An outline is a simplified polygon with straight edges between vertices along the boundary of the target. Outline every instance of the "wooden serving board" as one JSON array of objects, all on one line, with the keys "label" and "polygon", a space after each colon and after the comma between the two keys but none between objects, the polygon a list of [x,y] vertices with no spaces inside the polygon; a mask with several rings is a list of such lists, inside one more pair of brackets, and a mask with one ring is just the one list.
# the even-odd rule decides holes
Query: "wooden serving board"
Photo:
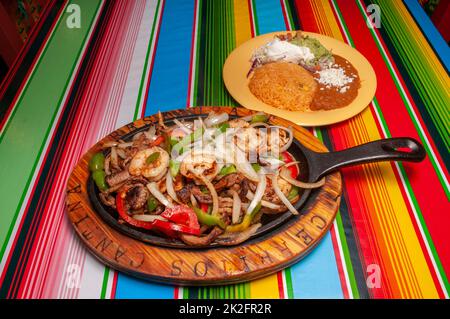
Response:
[{"label": "wooden serving board", "polygon": [[[143,279],[175,285],[222,285],[247,281],[266,276],[283,269],[298,261],[314,248],[330,228],[339,206],[342,186],[340,173],[334,173],[326,177],[325,185],[312,194],[301,211],[301,216],[293,218],[275,230],[237,246],[202,249],[178,249],[153,246],[126,236],[107,225],[94,209],[90,202],[87,190],[87,184],[89,176],[88,162],[92,155],[101,150],[101,145],[107,141],[119,138],[133,130],[156,121],[156,116],[150,116],[127,125],[111,133],[91,148],[80,160],[72,172],[68,182],[66,200],[67,214],[71,223],[86,246],[98,259],[112,268]],[[270,122],[277,125],[293,126],[295,137],[305,146],[315,151],[326,152],[325,146],[305,129],[283,119],[272,116]],[[191,114],[207,114],[213,111],[245,116],[255,112],[242,108],[218,107],[198,107],[195,108],[164,113],[165,118]]]}]

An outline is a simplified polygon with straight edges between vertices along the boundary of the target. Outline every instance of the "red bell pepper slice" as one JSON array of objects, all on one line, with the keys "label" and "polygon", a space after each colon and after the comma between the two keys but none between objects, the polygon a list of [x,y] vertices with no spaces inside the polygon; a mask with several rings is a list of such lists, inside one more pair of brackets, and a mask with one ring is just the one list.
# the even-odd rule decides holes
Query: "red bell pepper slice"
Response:
[{"label": "red bell pepper slice", "polygon": [[160,135],[150,144],[153,146],[157,146],[161,144],[164,140],[164,137],[161,135]]},{"label": "red bell pepper slice", "polygon": [[[156,230],[161,232],[172,238],[177,237],[178,233],[183,233],[196,235],[200,235],[200,228],[192,228],[188,226],[176,224],[168,221],[157,219],[151,222],[142,221],[135,219],[127,214],[124,203],[125,192],[117,193],[116,200],[116,206],[120,217],[126,222],[132,226],[149,230]],[[197,223],[198,226],[198,220]]]},{"label": "red bell pepper slice", "polygon": [[200,208],[203,212],[207,213],[209,209],[209,205],[205,203],[200,203]]},{"label": "red bell pepper slice", "polygon": [[192,208],[184,205],[177,205],[175,206],[166,208],[166,210],[160,215],[163,217],[175,223],[180,225],[184,225],[190,228],[194,231],[200,229],[200,226],[196,215]]},{"label": "red bell pepper slice", "polygon": [[[292,178],[296,179],[299,174],[299,169],[298,171],[297,165],[292,165],[286,168],[290,171],[291,175]],[[282,160],[286,163],[290,163],[294,161],[294,159],[287,151],[281,153],[282,157]]]}]

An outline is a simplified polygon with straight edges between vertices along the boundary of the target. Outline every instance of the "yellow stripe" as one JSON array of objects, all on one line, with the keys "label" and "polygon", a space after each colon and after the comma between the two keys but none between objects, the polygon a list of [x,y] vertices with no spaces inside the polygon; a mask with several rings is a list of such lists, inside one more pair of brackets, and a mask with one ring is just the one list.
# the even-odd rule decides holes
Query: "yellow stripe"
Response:
[{"label": "yellow stripe", "polygon": [[[381,231],[380,238],[377,238],[383,246],[391,246],[387,251],[388,257],[386,261],[391,265],[400,286],[405,288],[399,297],[414,297],[437,298],[438,294],[419,241],[409,214],[408,209],[392,167],[388,164],[375,164],[363,167],[367,181],[366,185],[372,197],[371,201],[379,207],[376,211],[370,211],[372,221],[378,223],[378,227]],[[355,121],[349,121],[349,128],[352,135],[361,143],[372,141],[381,138],[375,119],[367,108]],[[332,13],[332,9],[328,1],[322,1],[321,3],[329,25],[332,31],[330,35],[342,39],[337,23]],[[434,53],[429,55],[434,57]],[[362,123],[358,124],[362,119]]]},{"label": "yellow stripe", "polygon": [[252,299],[276,299],[280,298],[278,288],[278,283],[276,275],[270,275],[270,276],[250,282],[250,294]]},{"label": "yellow stripe", "polygon": [[251,28],[248,3],[246,0],[234,0],[234,15],[235,29],[236,47],[243,43],[251,38]]}]

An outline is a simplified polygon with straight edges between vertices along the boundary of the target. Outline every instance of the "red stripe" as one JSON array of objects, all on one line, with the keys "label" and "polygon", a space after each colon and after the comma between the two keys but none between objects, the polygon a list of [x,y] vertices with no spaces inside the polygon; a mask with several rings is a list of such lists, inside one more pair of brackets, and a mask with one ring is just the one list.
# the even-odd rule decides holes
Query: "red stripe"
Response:
[{"label": "red stripe", "polygon": [[331,235],[334,253],[338,270],[339,277],[341,284],[343,294],[345,299],[349,299],[349,294],[346,280],[344,270],[342,266],[343,262],[343,260],[341,257],[338,243],[335,232],[336,230],[334,224],[332,224],[330,231]]},{"label": "red stripe", "polygon": [[174,299],[179,299],[179,287],[174,287]]},{"label": "red stripe", "polygon": [[283,284],[282,271],[278,272],[277,273],[277,279],[279,295],[280,299],[285,299],[284,286]]},{"label": "red stripe", "polygon": [[296,13],[299,18],[301,18],[301,23],[302,29],[303,31],[321,33],[318,29],[318,24],[316,21],[313,10],[312,9],[309,1],[301,0],[296,0],[295,6],[296,10]]}]

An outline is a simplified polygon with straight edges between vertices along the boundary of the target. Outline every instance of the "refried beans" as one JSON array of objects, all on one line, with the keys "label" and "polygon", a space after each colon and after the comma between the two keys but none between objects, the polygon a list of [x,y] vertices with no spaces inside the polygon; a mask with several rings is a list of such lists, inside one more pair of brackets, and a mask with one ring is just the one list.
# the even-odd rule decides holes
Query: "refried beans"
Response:
[{"label": "refried beans", "polygon": [[[324,84],[317,81],[318,86],[312,102],[310,106],[311,111],[322,110],[329,110],[346,106],[352,102],[356,97],[358,93],[358,89],[360,88],[360,81],[358,72],[350,62],[341,56],[333,55],[335,62],[333,63],[333,67],[338,68],[342,68],[346,76],[353,77],[353,81],[341,87]],[[320,76],[317,72],[312,75],[318,80]]]}]

